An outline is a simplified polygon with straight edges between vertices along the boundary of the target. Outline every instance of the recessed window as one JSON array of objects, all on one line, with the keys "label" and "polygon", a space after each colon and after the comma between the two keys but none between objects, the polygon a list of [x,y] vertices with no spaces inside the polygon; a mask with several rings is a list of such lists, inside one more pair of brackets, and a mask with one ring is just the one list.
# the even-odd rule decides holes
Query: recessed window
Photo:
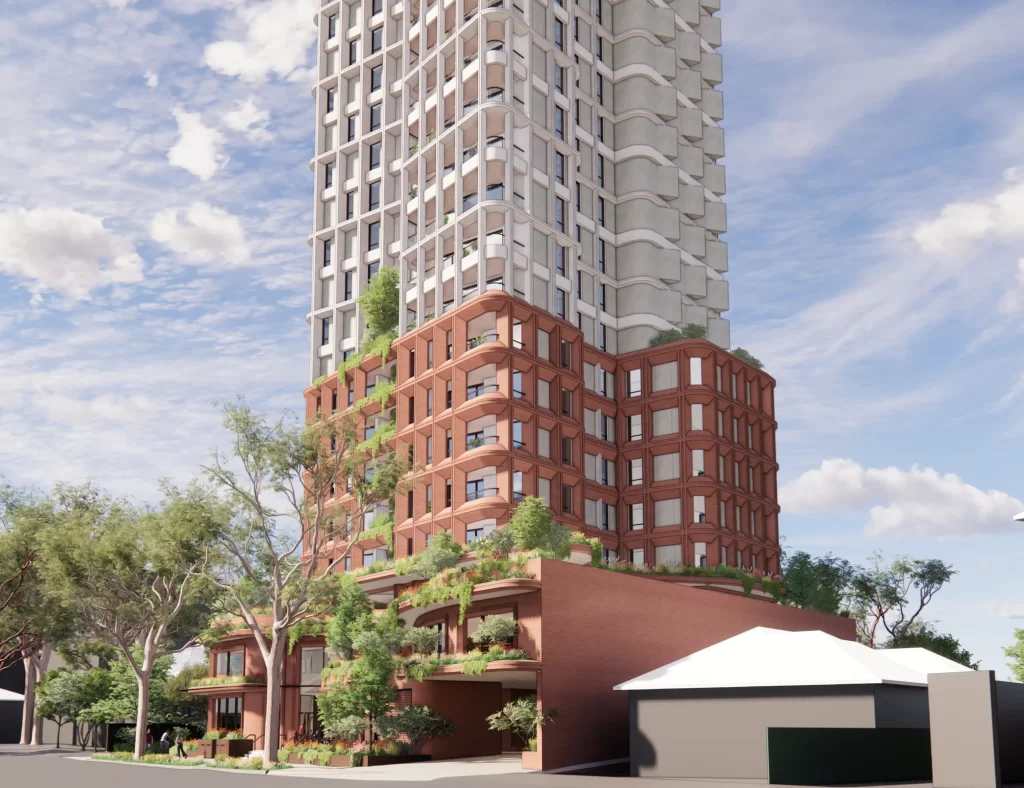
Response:
[{"label": "recessed window", "polygon": [[344,301],[352,300],[353,294],[354,271],[346,271],[344,274]]},{"label": "recessed window", "polygon": [[562,339],[561,344],[561,363],[563,368],[571,368],[572,362],[572,343]]},{"label": "recessed window", "polygon": [[602,238],[598,243],[598,271],[601,273],[605,273],[605,259],[606,251],[605,242]]},{"label": "recessed window", "polygon": [[566,306],[567,294],[562,289],[556,289],[556,313],[559,317],[564,319],[566,315]]},{"label": "recessed window", "polygon": [[554,32],[553,41],[556,48],[564,52],[564,23],[557,19],[554,22]]},{"label": "recessed window", "polygon": [[347,116],[347,141],[353,141],[356,136],[356,116]]},{"label": "recessed window", "polygon": [[571,485],[563,484],[562,489],[562,511],[566,513],[573,513],[573,488]]},{"label": "recessed window", "polygon": [[555,107],[555,133],[557,138],[563,142],[565,139],[565,114],[563,109],[559,107]]},{"label": "recessed window", "polygon": [[565,155],[559,152],[555,152],[555,175],[556,183],[563,185],[565,184]]},{"label": "recessed window", "polygon": [[349,220],[354,218],[355,212],[356,192],[352,191],[346,193],[345,197],[346,201],[345,218]]},{"label": "recessed window", "polygon": [[372,92],[381,88],[382,84],[382,77],[383,65],[378,65],[371,68],[370,75],[370,91]]},{"label": "recessed window", "polygon": [[573,443],[572,438],[563,436],[561,440],[562,454],[562,463],[568,465],[573,465]]},{"label": "recessed window", "polygon": [[383,26],[379,26],[371,31],[371,52],[375,53],[381,50],[383,38]]},{"label": "recessed window", "polygon": [[321,345],[326,346],[330,344],[330,338],[332,318],[331,317],[327,317],[322,320],[321,329],[322,329],[321,340]]},{"label": "recessed window", "polygon": [[358,58],[358,43],[355,39],[349,42],[349,65],[353,65],[357,62]]},{"label": "recessed window", "polygon": [[556,66],[554,70],[554,85],[556,90],[564,95],[564,90],[565,68],[561,66]]},{"label": "recessed window", "polygon": [[599,116],[597,127],[597,137],[598,141],[604,141],[604,118]]},{"label": "recessed window", "polygon": [[607,328],[603,323],[599,323],[597,328],[598,332],[598,346],[600,350],[607,351]]},{"label": "recessed window", "polygon": [[603,77],[599,72],[596,76],[596,97],[598,105],[603,105]]},{"label": "recessed window", "polygon": [[629,562],[636,567],[642,567],[645,565],[644,552],[643,548],[636,548],[628,550]]},{"label": "recessed window", "polygon": [[372,251],[380,248],[380,222],[373,222],[368,225],[368,250]]},{"label": "recessed window", "polygon": [[634,369],[627,372],[627,396],[630,397],[640,396],[642,392],[641,383],[641,369]]},{"label": "recessed window", "polygon": [[368,207],[369,210],[374,210],[380,208],[380,201],[381,181],[374,181],[369,184]]},{"label": "recessed window", "polygon": [[336,90],[332,88],[327,90],[326,97],[326,112],[328,113],[333,112],[335,108]]},{"label": "recessed window", "polygon": [[605,201],[603,197],[598,197],[598,217],[600,226],[605,227]]},{"label": "recessed window", "polygon": [[323,267],[329,267],[332,263],[333,241],[329,239],[324,241],[323,248],[323,256],[322,261]]},{"label": "recessed window", "polygon": [[332,39],[336,36],[337,20],[337,14],[333,14],[328,17],[327,31],[327,35],[328,39]]},{"label": "recessed window", "polygon": [[643,469],[641,457],[636,459],[631,459],[628,461],[629,479],[629,485],[639,485],[643,483]]},{"label": "recessed window", "polygon": [[701,523],[706,522],[706,500],[704,496],[693,496],[694,512],[694,522]]},{"label": "recessed window", "polygon": [[631,530],[642,530],[644,526],[644,512],[643,503],[633,503],[629,505],[629,525]]},{"label": "recessed window", "polygon": [[383,8],[383,0],[371,0],[371,16],[382,12]]},{"label": "recessed window", "polygon": [[598,36],[596,40],[596,53],[599,60],[603,62],[604,51],[603,38],[604,37]]},{"label": "recessed window", "polygon": [[379,129],[381,124],[381,110],[382,104],[378,103],[370,107],[370,129],[371,131]]},{"label": "recessed window", "polygon": [[642,416],[638,414],[626,416],[627,430],[627,440],[632,441],[642,440]]},{"label": "recessed window", "polygon": [[563,233],[565,232],[565,215],[566,207],[565,202],[562,198],[556,197],[555,204],[555,223],[556,229]]},{"label": "recessed window", "polygon": [[556,272],[565,277],[565,247],[556,244],[555,253]]},{"label": "recessed window", "polygon": [[380,165],[381,144],[379,141],[372,143],[369,147],[369,165],[368,169],[371,170],[377,169]]}]

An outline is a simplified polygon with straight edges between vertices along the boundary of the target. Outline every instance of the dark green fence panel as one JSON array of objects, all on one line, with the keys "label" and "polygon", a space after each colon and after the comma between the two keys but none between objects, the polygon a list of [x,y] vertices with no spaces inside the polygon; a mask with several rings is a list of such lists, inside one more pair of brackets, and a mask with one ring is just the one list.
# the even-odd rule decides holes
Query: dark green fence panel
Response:
[{"label": "dark green fence panel", "polygon": [[893,728],[885,729],[851,728],[767,728],[767,739],[769,783],[791,785],[847,785],[872,783],[931,782],[930,733],[928,729]]}]

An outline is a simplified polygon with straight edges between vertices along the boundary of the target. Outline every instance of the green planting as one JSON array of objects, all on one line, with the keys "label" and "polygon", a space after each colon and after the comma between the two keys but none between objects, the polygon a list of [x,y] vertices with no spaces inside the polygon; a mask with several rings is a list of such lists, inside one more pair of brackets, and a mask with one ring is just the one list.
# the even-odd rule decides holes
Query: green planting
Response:
[{"label": "green planting", "polygon": [[414,681],[422,681],[432,675],[441,667],[448,665],[459,665],[464,675],[478,675],[484,673],[489,663],[504,660],[527,660],[532,659],[528,652],[520,649],[507,649],[501,646],[494,646],[486,651],[474,650],[464,654],[428,654],[418,653],[408,657],[396,659],[397,669],[408,679]]},{"label": "green planting", "polygon": [[458,600],[460,608],[459,623],[463,623],[476,585],[483,583],[504,579],[534,577],[524,568],[530,555],[521,555],[505,559],[486,558],[468,566],[445,569],[425,582],[417,588],[405,592],[398,597],[399,602],[408,602],[414,607],[418,607]]},{"label": "green planting", "polygon": [[733,355],[758,369],[763,369],[763,363],[743,348],[739,347],[731,351]]},{"label": "green planting", "polygon": [[261,684],[266,682],[263,678],[258,678],[245,675],[239,676],[223,676],[202,678],[191,682],[190,686],[194,688],[216,686],[225,686],[247,684]]}]

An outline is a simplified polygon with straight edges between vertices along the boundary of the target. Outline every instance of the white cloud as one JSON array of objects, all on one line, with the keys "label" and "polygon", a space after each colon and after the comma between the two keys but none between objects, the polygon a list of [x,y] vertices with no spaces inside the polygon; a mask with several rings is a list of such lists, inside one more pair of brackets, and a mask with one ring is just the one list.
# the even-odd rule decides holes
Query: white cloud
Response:
[{"label": "white cloud", "polygon": [[851,514],[868,510],[870,515],[864,531],[870,536],[962,537],[989,533],[1014,532],[1024,534],[1024,527],[1013,522],[1013,517],[1024,509],[1024,502],[998,490],[984,491],[966,483],[955,474],[940,474],[933,469],[913,466],[908,472],[892,466],[885,468],[865,468],[849,459],[830,459],[822,462],[820,468],[806,472],[780,489],[780,501],[784,511],[797,514]]},{"label": "white cloud", "polygon": [[1024,619],[1024,604],[1016,603],[1001,603],[990,608],[989,617],[1011,619]]},{"label": "white cloud", "polygon": [[229,161],[228,156],[222,152],[225,137],[216,129],[205,126],[199,114],[187,112],[177,107],[172,111],[178,125],[179,137],[174,146],[168,151],[167,158],[171,165],[183,168],[204,181],[209,179]]},{"label": "white cloud", "polygon": [[92,291],[109,285],[139,282],[143,279],[143,262],[131,243],[104,227],[102,219],[70,209],[58,208],[38,208],[33,210],[17,209],[0,214],[0,271],[29,281],[31,290],[37,293],[48,290],[62,292],[76,299],[86,299]]},{"label": "white cloud", "polygon": [[159,84],[159,76],[156,72],[149,70],[144,73],[145,78],[147,87],[152,88],[156,88]]},{"label": "white cloud", "polygon": [[235,109],[226,113],[223,117],[224,124],[232,130],[246,133],[251,141],[258,142],[266,142],[273,139],[273,134],[268,131],[267,127],[270,121],[270,112],[259,107],[255,99],[251,97],[244,101],[238,102]]},{"label": "white cloud", "polygon": [[245,31],[242,40],[221,40],[206,46],[203,58],[204,63],[216,72],[254,83],[262,82],[272,75],[292,81],[302,81],[308,78],[310,48],[316,37],[316,29],[310,22],[314,7],[309,0],[269,0],[259,5],[241,8],[235,14],[235,20]]},{"label": "white cloud", "polygon": [[186,209],[169,209],[158,213],[152,221],[150,231],[154,240],[170,247],[177,255],[180,262],[188,264],[201,264],[211,262],[226,262],[232,264],[244,264],[250,260],[250,252],[241,222],[238,217],[204,202],[194,202]]},{"label": "white cloud", "polygon": [[936,219],[921,223],[913,232],[913,238],[920,248],[928,254],[949,255],[960,252],[970,243],[991,235],[998,238],[1009,238],[1024,237],[1024,180],[1020,180],[1018,171],[1011,169],[1003,173],[1009,185],[991,197],[972,202],[953,203],[944,207]]},{"label": "white cloud", "polygon": [[1006,290],[1001,299],[999,306],[1001,311],[1007,314],[1012,314],[1024,312],[1024,257],[1018,261],[1015,280],[1012,286]]}]

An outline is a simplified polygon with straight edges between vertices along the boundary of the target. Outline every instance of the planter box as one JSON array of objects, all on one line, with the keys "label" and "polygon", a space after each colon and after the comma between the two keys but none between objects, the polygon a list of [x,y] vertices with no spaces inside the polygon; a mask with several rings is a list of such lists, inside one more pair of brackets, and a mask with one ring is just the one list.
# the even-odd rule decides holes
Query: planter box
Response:
[{"label": "planter box", "polygon": [[541,752],[524,750],[522,753],[522,768],[528,770],[540,771],[542,768]]},{"label": "planter box", "polygon": [[254,742],[252,739],[223,739],[218,741],[218,753],[227,755],[230,757],[243,757],[249,754],[253,750]]},{"label": "planter box", "polygon": [[290,753],[288,756],[288,764],[304,765],[305,763],[303,759],[301,754],[295,753]]},{"label": "planter box", "polygon": [[427,762],[431,760],[431,755],[364,755],[362,762],[364,766],[389,765],[397,764]]},{"label": "planter box", "polygon": [[344,754],[335,754],[337,755],[332,755],[328,767],[343,768],[350,767],[351,763],[350,755]]},{"label": "planter box", "polygon": [[203,753],[201,749],[197,750],[186,750],[186,758],[202,758],[204,757]]},{"label": "planter box", "polygon": [[207,759],[214,759],[217,753],[217,747],[220,740],[208,739],[199,740],[199,748],[198,753],[200,753],[199,757]]}]

